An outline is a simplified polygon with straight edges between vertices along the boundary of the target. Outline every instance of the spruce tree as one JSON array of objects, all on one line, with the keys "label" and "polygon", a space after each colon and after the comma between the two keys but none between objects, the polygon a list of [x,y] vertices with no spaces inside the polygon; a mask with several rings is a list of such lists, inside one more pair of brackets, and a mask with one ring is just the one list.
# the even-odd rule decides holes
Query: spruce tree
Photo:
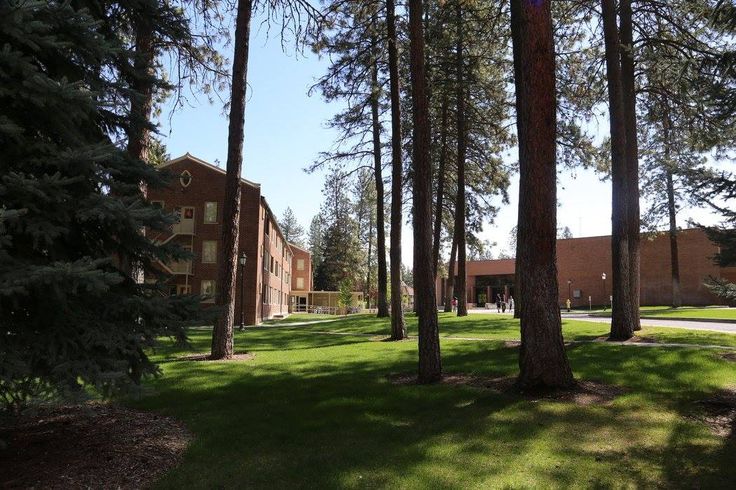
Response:
[{"label": "spruce tree", "polygon": [[[144,229],[165,230],[174,220],[144,200],[140,185],[159,186],[166,182],[155,168],[129,156],[119,144],[118,137],[131,122],[128,116],[110,110],[116,100],[125,99],[116,62],[126,43],[114,26],[115,18],[101,15],[102,9],[78,9],[70,2],[12,1],[0,3],[0,122],[0,202],[0,320],[0,397],[6,405],[19,406],[34,396],[80,392],[80,383],[107,391],[133,383],[159,371],[145,353],[161,335],[184,339],[183,324],[196,308],[196,298],[165,296],[153,264],[185,257],[171,245],[159,246],[140,232]],[[147,282],[139,283],[127,274],[117,257],[128,257],[145,271]]]}]

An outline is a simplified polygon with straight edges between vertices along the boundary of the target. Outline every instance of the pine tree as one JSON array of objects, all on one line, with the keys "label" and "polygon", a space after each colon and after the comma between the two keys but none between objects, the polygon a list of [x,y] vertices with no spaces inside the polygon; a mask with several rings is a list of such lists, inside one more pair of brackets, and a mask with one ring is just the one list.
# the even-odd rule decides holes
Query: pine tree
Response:
[{"label": "pine tree", "polygon": [[281,220],[279,220],[279,225],[286,241],[301,247],[304,247],[304,228],[299,223],[291,208],[287,207],[283,215]]},{"label": "pine tree", "polygon": [[108,392],[159,372],[145,353],[161,335],[184,339],[183,325],[197,309],[197,298],[164,296],[161,281],[135,282],[114,257],[126,256],[139,265],[149,279],[157,279],[154,262],[185,258],[173,245],[157,246],[140,229],[165,230],[174,220],[146,202],[139,186],[160,186],[166,184],[158,170],[128,155],[117,143],[131,119],[110,110],[111,101],[126,99],[117,63],[126,40],[116,28],[118,11],[102,17],[101,10],[78,9],[70,2],[12,1],[0,3],[0,87],[0,146],[4,149],[0,158],[0,304],[0,398],[7,405],[18,407],[33,396],[80,392],[80,383]]},{"label": "pine tree", "polygon": [[520,170],[517,263],[518,295],[523,305],[521,313],[521,342],[518,384],[524,388],[567,388],[574,382],[565,351],[558,305],[556,250],[556,106],[554,51],[550,1],[530,2],[511,0],[511,25],[513,40],[514,66]]}]

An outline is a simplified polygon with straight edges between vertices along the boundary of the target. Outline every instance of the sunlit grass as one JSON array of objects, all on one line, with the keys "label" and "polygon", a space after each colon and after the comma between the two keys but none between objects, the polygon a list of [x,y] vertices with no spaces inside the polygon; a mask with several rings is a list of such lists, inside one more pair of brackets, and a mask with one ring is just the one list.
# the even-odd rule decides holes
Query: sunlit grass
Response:
[{"label": "sunlit grass", "polygon": [[[736,320],[736,308],[732,308],[716,306],[706,307],[687,307],[673,308],[666,306],[655,306],[653,307],[642,307],[640,311],[641,317],[656,318],[702,319],[723,320]],[[610,311],[606,312],[593,312],[595,316],[610,316]]]},{"label": "sunlit grass", "polygon": [[[698,408],[694,402],[736,382],[736,364],[721,359],[713,349],[618,346],[604,343],[581,343],[567,349],[576,378],[620,385],[626,392],[610,405],[584,406],[558,402],[534,402],[473,387],[392,385],[385,375],[416,371],[417,341],[379,342],[389,331],[389,321],[357,314],[335,322],[289,327],[288,323],[236,333],[236,350],[256,354],[252,362],[208,363],[175,360],[186,351],[164,346],[155,355],[162,364],[164,376],[150,383],[153,394],[129,403],[175,416],[185,422],[196,437],[181,463],[158,483],[159,488],[230,488],[235,487],[310,488],[440,488],[685,487],[732,487],[736,482],[736,448],[687,416]],[[502,341],[518,339],[518,321],[481,314],[460,319],[446,313],[441,316],[443,370],[492,376],[514,375],[518,369],[518,348],[505,347]],[[565,339],[585,340],[606,334],[608,325],[565,321]],[[679,335],[694,342],[711,333],[649,328],[642,333],[663,342]],[[211,332],[199,328],[190,334],[194,351],[207,352]],[[409,333],[416,333],[416,320],[408,315]],[[479,341],[455,340],[449,337],[484,338]]]}]

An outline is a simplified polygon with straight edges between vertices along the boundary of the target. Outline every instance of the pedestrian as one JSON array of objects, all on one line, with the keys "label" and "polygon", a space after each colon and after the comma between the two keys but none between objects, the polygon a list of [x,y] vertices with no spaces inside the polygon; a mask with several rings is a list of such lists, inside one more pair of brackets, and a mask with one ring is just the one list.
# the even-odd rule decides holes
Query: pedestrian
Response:
[{"label": "pedestrian", "polygon": [[510,296],[509,299],[509,311],[512,312],[513,312],[514,308],[514,300],[512,296]]},{"label": "pedestrian", "polygon": [[566,304],[567,312],[570,312],[571,310],[571,301],[569,298],[566,300]]},{"label": "pedestrian", "polygon": [[496,300],[497,312],[500,313],[501,311],[501,306],[502,300],[500,294],[497,294]]},{"label": "pedestrian", "polygon": [[452,302],[452,310],[453,312],[457,311],[457,304],[458,302],[457,297],[453,297]]},{"label": "pedestrian", "polygon": [[502,306],[501,304],[502,312],[503,314],[504,312],[505,314],[507,305],[506,301],[502,301]]}]

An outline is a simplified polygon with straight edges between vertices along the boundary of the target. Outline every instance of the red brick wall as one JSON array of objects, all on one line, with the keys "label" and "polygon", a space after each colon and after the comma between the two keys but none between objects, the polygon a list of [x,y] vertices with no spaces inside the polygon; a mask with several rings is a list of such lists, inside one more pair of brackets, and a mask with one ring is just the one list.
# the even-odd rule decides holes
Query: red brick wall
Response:
[{"label": "red brick wall", "polygon": [[[574,306],[588,305],[588,295],[595,306],[609,301],[612,283],[611,262],[611,236],[600,236],[557,240],[557,256],[559,299],[561,306],[568,297],[568,280],[572,281],[570,288],[570,298]],[[719,304],[724,302],[711,293],[703,284],[708,277],[722,277],[736,282],[736,268],[718,268],[711,259],[719,250],[700,229],[681,230],[678,236],[678,243],[680,267],[680,283],[683,303],[689,305]],[[665,305],[670,303],[672,294],[669,237],[666,233],[653,236],[642,235],[641,264],[641,305]],[[478,261],[468,262],[468,294],[471,295],[476,275],[496,275],[513,274],[515,261],[511,260]],[[442,281],[438,279],[438,302],[443,303],[440,293]],[[575,290],[580,290],[581,298],[573,298]],[[604,295],[604,283],[601,277],[602,272],[606,274]]]},{"label": "red brick wall", "polygon": [[[183,245],[193,245],[192,275],[175,275],[170,279],[171,284],[189,284],[193,294],[201,294],[201,280],[217,280],[218,266],[222,258],[221,239],[225,181],[226,176],[223,172],[194,158],[184,157],[165,167],[173,175],[169,186],[164,189],[148,189],[148,198],[152,201],[164,201],[164,209],[171,211],[177,206],[193,206],[195,210],[195,232],[193,236],[180,235],[173,239]],[[260,322],[263,314],[268,317],[281,311],[286,312],[286,302],[280,305],[277,297],[274,304],[264,304],[261,295],[264,278],[268,285],[286,293],[287,297],[290,289],[288,284],[281,285],[281,278],[269,272],[264,274],[262,258],[264,244],[273,253],[277,246],[276,237],[283,240],[277,226],[273,228],[272,237],[267,243],[264,234],[264,225],[266,218],[275,224],[267,204],[262,197],[259,185],[242,182],[241,187],[240,243],[238,254],[245,252],[248,258],[245,268],[245,277],[243,309],[245,324],[254,324]],[[217,264],[202,263],[202,243],[207,240],[217,241]],[[204,224],[204,206],[207,201],[217,202],[217,222],[213,224]],[[241,272],[239,266],[236,288],[235,320],[238,325],[240,321]],[[188,187],[182,187],[178,176],[187,169],[193,177]],[[279,256],[279,265],[285,264],[282,275],[290,271],[290,263]],[[167,236],[161,235],[160,240]]]},{"label": "red brick wall", "polygon": [[[292,244],[291,248],[294,255],[294,259],[292,264],[293,268],[292,282],[291,287],[294,292],[299,291],[312,291],[312,273],[311,254],[306,250]],[[304,260],[304,269],[299,271],[298,267],[298,260]],[[300,278],[303,280],[303,287],[297,287],[297,279]]]}]

